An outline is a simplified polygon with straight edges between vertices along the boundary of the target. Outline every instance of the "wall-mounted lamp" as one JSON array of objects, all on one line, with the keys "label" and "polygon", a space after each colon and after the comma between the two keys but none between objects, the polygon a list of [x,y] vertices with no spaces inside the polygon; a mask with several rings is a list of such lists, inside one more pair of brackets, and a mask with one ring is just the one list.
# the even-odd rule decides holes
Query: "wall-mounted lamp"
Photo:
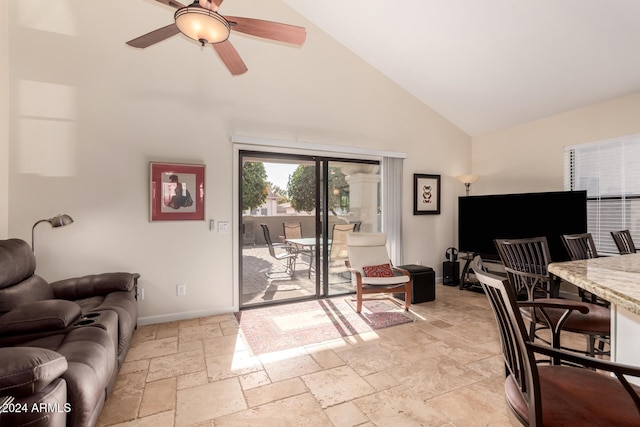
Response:
[{"label": "wall-mounted lamp", "polygon": [[470,187],[471,183],[476,182],[479,177],[478,175],[474,175],[469,174],[465,175],[461,175],[456,177],[459,181],[465,185],[466,195],[467,196],[469,196]]},{"label": "wall-mounted lamp", "polygon": [[42,219],[38,221],[33,225],[32,230],[32,251],[36,252],[35,251],[34,242],[34,235],[35,227],[39,224],[43,222],[49,222],[52,227],[55,228],[65,226],[74,222],[70,216],[66,214],[60,214],[52,218],[46,219]]}]

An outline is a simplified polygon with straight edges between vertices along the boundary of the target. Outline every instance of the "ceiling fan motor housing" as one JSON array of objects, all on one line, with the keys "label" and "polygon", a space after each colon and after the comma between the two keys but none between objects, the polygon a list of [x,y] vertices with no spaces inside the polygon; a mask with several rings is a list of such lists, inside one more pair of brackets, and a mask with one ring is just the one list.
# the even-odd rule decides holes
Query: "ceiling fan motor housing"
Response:
[{"label": "ceiling fan motor housing", "polygon": [[228,39],[230,32],[230,26],[228,21],[215,11],[203,8],[196,4],[178,9],[174,16],[176,25],[181,32],[188,37],[201,43],[219,43]]}]

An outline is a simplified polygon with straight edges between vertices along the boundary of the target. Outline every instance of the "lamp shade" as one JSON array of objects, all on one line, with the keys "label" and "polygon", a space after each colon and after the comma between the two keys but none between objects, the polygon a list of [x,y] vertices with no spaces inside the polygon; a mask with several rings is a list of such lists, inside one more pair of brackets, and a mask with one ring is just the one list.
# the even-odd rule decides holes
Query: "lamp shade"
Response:
[{"label": "lamp shade", "polygon": [[32,241],[31,243],[32,249],[35,253],[34,244],[34,235],[35,229],[37,225],[43,222],[48,222],[54,228],[65,226],[74,222],[70,216],[66,214],[60,214],[48,219],[42,219],[36,222],[32,227]]},{"label": "lamp shade", "polygon": [[60,214],[56,216],[47,220],[51,225],[53,228],[64,226],[70,224],[74,222],[72,218],[69,215],[65,214]]},{"label": "lamp shade", "polygon": [[470,184],[478,180],[479,176],[477,175],[467,174],[465,175],[460,175],[456,177],[457,180],[464,184]]},{"label": "lamp shade", "polygon": [[225,41],[229,37],[230,31],[229,23],[220,15],[216,12],[208,9],[203,8],[196,3],[190,6],[181,8],[177,10],[174,16],[176,25],[181,32],[188,37],[202,43],[217,43]]}]

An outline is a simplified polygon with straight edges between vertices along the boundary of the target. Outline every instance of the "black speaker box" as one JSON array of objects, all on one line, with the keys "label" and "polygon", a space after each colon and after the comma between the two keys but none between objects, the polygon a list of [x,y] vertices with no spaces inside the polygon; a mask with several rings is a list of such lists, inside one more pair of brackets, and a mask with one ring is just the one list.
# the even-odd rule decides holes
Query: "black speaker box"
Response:
[{"label": "black speaker box", "polygon": [[459,286],[460,280],[460,271],[459,262],[444,261],[443,264],[443,284],[449,286]]}]

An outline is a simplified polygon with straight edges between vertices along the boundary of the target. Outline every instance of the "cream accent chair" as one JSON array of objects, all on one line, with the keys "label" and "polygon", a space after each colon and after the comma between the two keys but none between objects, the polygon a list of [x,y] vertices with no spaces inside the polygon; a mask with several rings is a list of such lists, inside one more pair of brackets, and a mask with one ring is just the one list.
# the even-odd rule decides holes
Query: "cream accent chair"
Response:
[{"label": "cream accent chair", "polygon": [[[356,281],[357,313],[361,313],[363,294],[386,293],[405,293],[405,311],[410,309],[412,279],[409,272],[392,266],[386,247],[386,233],[347,233],[347,241],[348,259],[346,263]],[[383,265],[388,263],[392,268],[394,277],[367,277],[364,273],[363,267]]]}]

